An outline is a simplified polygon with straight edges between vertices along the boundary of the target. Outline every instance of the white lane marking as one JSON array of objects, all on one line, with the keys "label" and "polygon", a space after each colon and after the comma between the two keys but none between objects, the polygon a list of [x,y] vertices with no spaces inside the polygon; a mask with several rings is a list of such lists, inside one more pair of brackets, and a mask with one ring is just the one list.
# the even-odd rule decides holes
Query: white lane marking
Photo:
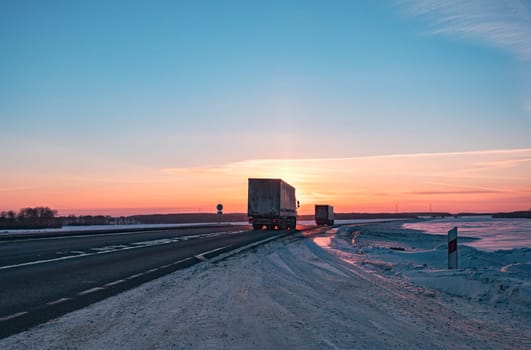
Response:
[{"label": "white lane marking", "polygon": [[160,269],[167,268],[173,265],[179,264],[186,261],[192,259],[190,258],[186,258],[172,263],[160,266],[161,267],[151,269],[144,272],[139,273],[129,276],[124,279],[119,280],[105,284],[104,287],[108,287],[116,285],[124,282],[127,280],[135,279],[136,278],[144,275],[150,273],[157,271]]},{"label": "white lane marking", "polygon": [[80,296],[95,292],[105,289],[102,287],[96,287],[94,288],[92,288],[78,293],[76,294]]},{"label": "white lane marking", "polygon": [[[102,287],[96,287],[77,293],[78,296],[81,296],[103,290],[107,287],[110,287],[124,282],[127,280],[133,279],[158,270],[161,268],[168,267],[172,265],[178,264],[191,259],[192,258],[187,258],[159,267],[150,269],[150,270],[132,275],[124,279],[117,280],[106,284]],[[4,321],[27,314],[29,312],[19,312],[19,313],[4,317],[0,319],[0,321]],[[70,298],[61,298],[46,304],[52,306],[66,301],[73,300]],[[229,247],[227,246],[205,252],[200,254],[202,257],[202,255],[217,251]]]},{"label": "white lane marking", "polygon": [[25,312],[19,312],[8,316],[2,317],[0,318],[0,322],[6,321],[11,319],[19,317],[28,313],[29,312],[23,311]]},{"label": "white lane marking", "polygon": [[208,259],[204,256],[207,254],[209,254],[217,251],[222,250],[231,246],[232,245],[228,245],[223,247],[218,248],[195,255],[195,259],[196,258],[203,261],[208,261]]},{"label": "white lane marking", "polygon": [[50,302],[47,303],[47,305],[55,305],[66,301],[73,300],[70,298],[60,298],[60,299]]},{"label": "white lane marking", "polygon": [[118,250],[126,248],[130,247],[129,246],[121,244],[119,245],[113,245],[101,247],[90,248],[89,250],[98,251],[99,251]]},{"label": "white lane marking", "polygon": [[88,254],[81,254],[72,256],[68,256],[57,258],[42,260],[35,261],[24,263],[12,265],[9,265],[0,267],[0,270],[2,270],[19,267],[26,266],[34,265],[49,262],[65,260],[82,257],[83,256],[96,255],[94,254],[90,254],[86,253]]},{"label": "white lane marking", "polygon": [[156,245],[168,244],[170,243],[177,242],[181,239],[177,238],[164,238],[166,239],[161,239],[149,241],[143,241],[130,243],[133,245],[151,246]]},{"label": "white lane marking", "polygon": [[130,276],[125,279],[128,280],[136,278],[141,276],[145,274],[143,271],[142,273],[138,273]]},{"label": "white lane marking", "polygon": [[123,279],[119,279],[121,280],[118,280],[105,284],[104,287],[109,287],[125,282],[125,280]]},{"label": "white lane marking", "polygon": [[181,263],[192,259],[191,257],[187,257],[189,258],[182,259],[174,262],[168,265],[168,266],[177,265]]},{"label": "white lane marking", "polygon": [[[102,250],[94,252],[80,254],[69,256],[65,256],[56,258],[33,261],[24,263],[4,266],[0,266],[0,270],[4,270],[19,267],[35,265],[44,263],[53,262],[72,259],[89,256],[112,253],[118,251],[122,251],[142,248],[155,245],[160,245],[174,243],[171,239],[167,240],[157,240],[159,244],[145,244],[151,241],[131,243],[134,244],[142,244],[128,247],[116,249]],[[246,231],[227,231],[225,232],[217,232],[204,235],[200,237],[208,237],[216,235],[231,233],[230,234],[240,233]],[[187,236],[196,238],[201,236],[200,235]],[[182,240],[183,236],[177,239]],[[99,248],[89,248],[92,249],[101,249]]]}]

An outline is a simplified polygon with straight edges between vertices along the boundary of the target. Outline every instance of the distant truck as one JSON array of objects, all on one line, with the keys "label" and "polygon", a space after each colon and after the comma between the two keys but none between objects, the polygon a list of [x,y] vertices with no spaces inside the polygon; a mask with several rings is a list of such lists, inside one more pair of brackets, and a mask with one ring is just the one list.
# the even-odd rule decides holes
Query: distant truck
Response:
[{"label": "distant truck", "polygon": [[248,212],[249,222],[253,225],[253,229],[257,230],[265,228],[268,229],[278,229],[282,230],[289,229],[295,229],[297,212],[296,211],[299,205],[295,195],[295,188],[287,183],[280,179],[252,178],[248,178]]},{"label": "distant truck", "polygon": [[328,225],[330,226],[334,224],[334,210],[333,206],[327,205],[315,205],[315,221],[317,225]]}]

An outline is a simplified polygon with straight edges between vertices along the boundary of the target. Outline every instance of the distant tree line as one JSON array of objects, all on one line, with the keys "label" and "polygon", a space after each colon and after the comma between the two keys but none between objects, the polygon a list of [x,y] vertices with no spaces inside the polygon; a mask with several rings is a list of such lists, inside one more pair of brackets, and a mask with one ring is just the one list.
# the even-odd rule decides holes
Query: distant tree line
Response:
[{"label": "distant tree line", "polygon": [[57,216],[57,210],[50,209],[49,207],[31,207],[21,209],[17,212],[12,210],[0,212],[0,229],[28,229],[51,228],[59,228],[63,226],[113,225],[136,224],[140,223],[136,218],[123,216],[119,217],[115,217],[100,215],[87,215],[79,216],[71,215],[61,217]]},{"label": "distant tree line", "polygon": [[53,228],[62,226],[61,220],[57,216],[57,211],[49,208],[50,207],[37,207],[31,208],[29,207],[20,209],[17,213],[11,210],[9,211],[4,211],[0,212],[0,228]]}]

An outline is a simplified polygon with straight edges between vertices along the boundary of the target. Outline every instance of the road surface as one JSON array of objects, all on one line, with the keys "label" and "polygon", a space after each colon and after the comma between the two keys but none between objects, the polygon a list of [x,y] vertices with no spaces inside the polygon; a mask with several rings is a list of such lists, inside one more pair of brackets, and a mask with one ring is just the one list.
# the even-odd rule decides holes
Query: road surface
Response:
[{"label": "road surface", "polygon": [[248,226],[222,226],[218,227],[180,228],[152,231],[89,234],[80,236],[66,236],[0,241],[0,338],[6,337],[118,293],[177,270],[249,244],[285,233],[281,231],[248,231]]}]

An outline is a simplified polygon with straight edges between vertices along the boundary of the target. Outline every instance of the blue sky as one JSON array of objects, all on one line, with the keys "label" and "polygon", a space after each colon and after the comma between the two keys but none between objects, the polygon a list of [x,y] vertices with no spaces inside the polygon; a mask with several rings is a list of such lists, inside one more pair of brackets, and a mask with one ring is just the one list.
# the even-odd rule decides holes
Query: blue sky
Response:
[{"label": "blue sky", "polygon": [[383,1],[50,1],[2,0],[0,4],[0,113],[6,182],[14,187],[19,174],[97,174],[102,168],[120,170],[126,166],[150,169],[220,165],[244,160],[325,158],[529,148],[531,144],[531,3],[522,1],[417,1],[413,0]]}]

